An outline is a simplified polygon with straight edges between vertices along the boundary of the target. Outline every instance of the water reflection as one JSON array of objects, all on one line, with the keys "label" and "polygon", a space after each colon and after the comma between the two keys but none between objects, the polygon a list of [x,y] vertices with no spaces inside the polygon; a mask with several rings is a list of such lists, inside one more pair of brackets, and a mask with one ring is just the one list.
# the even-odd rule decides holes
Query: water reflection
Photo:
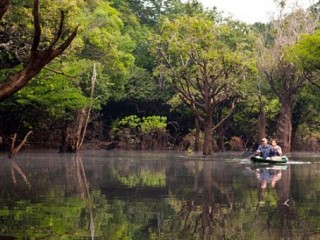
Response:
[{"label": "water reflection", "polygon": [[[319,158],[310,164],[289,165],[280,167],[257,165],[227,155],[210,158],[182,156],[178,153],[91,152],[85,152],[80,155],[61,155],[51,152],[32,152],[17,156],[16,160],[2,159],[3,164],[0,173],[0,239],[10,238],[17,239],[39,239],[43,238],[54,239],[226,239],[303,239],[320,237],[320,217],[318,205],[320,193]],[[303,159],[297,159],[303,164]]]},{"label": "water reflection", "polygon": [[[95,226],[93,212],[93,201],[90,194],[88,181],[86,175],[86,173],[82,159],[82,158],[79,154],[75,154],[72,160],[74,160],[73,161],[66,165],[67,179],[71,179],[74,178],[75,182],[76,189],[79,197],[86,200],[86,203],[89,214],[90,222],[90,234],[92,239],[94,239],[95,233]],[[70,181],[67,180],[69,183]]]},{"label": "water reflection", "polygon": [[[286,165],[280,166],[282,165],[268,166],[258,165],[255,165],[251,166],[247,166],[246,169],[247,170],[253,173],[256,177],[258,181],[258,199],[260,204],[266,203],[264,201],[264,192],[266,191],[267,187],[271,188],[275,188],[277,183],[281,180],[282,176],[284,171],[288,173],[287,170],[288,166]],[[285,175],[289,175],[285,173],[284,173]],[[289,188],[284,188],[287,189]]]},{"label": "water reflection", "polygon": [[15,185],[17,184],[16,176],[16,172],[20,176],[28,187],[30,190],[31,188],[31,184],[28,177],[27,176],[24,172],[16,162],[14,159],[10,158],[8,160],[10,163],[11,170],[12,180]]}]

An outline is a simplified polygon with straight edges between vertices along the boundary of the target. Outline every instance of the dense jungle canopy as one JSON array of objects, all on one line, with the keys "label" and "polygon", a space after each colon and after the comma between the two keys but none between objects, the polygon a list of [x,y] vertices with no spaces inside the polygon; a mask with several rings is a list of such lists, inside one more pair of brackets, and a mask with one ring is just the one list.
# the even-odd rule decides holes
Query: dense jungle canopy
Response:
[{"label": "dense jungle canopy", "polygon": [[12,136],[15,132],[20,142],[28,132],[33,131],[28,140],[29,146],[58,148],[62,151],[77,151],[82,148],[114,148],[148,150],[159,149],[182,149],[192,151],[202,150],[203,154],[209,155],[214,151],[253,149],[261,137],[276,138],[285,152],[296,150],[316,151],[320,149],[320,55],[319,2],[306,10],[296,6],[289,9],[284,1],[277,2],[280,10],[269,23],[256,23],[251,25],[225,17],[216,9],[206,9],[196,0],[183,1],[179,0],[28,0],[0,0],[0,148],[8,150],[12,144]]}]

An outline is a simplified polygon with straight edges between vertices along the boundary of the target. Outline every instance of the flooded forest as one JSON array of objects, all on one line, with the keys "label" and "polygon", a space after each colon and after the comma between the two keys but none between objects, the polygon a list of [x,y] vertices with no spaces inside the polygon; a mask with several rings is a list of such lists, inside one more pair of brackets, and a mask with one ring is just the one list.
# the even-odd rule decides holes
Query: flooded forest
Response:
[{"label": "flooded forest", "polygon": [[0,148],[4,151],[11,151],[24,141],[23,148],[57,149],[61,152],[77,152],[82,149],[171,150],[180,150],[210,155],[215,152],[253,150],[261,138],[276,139],[285,152],[298,151],[319,151],[320,131],[319,59],[319,4],[315,3],[306,9],[284,2],[278,6],[278,11],[269,22],[249,24],[225,16],[215,8],[206,10],[199,1],[164,0],[158,1],[143,0],[135,1],[63,1],[35,0],[22,2],[0,1],[1,35],[0,51]]}]

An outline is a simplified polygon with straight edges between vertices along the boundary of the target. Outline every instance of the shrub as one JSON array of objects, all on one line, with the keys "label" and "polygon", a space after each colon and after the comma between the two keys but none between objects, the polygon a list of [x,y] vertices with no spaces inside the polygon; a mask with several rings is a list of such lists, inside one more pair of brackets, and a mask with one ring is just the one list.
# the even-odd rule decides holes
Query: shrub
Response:
[{"label": "shrub", "polygon": [[112,123],[112,128],[110,134],[111,139],[114,139],[120,141],[120,146],[125,149],[153,150],[165,149],[168,144],[168,140],[169,136],[166,130],[167,124],[167,118],[160,116],[151,116],[140,118],[135,115],[131,115],[119,120],[117,120]]},{"label": "shrub", "polygon": [[156,116],[149,116],[147,117],[143,117],[142,119],[141,128],[141,132],[144,133],[149,133],[155,131],[161,130],[166,131],[167,123],[166,124],[167,118],[168,117]]}]

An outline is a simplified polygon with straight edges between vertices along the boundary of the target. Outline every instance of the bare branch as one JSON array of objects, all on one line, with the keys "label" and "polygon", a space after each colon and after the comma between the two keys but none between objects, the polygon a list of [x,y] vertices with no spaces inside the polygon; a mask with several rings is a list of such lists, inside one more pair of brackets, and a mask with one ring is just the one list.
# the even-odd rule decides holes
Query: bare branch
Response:
[{"label": "bare branch", "polygon": [[39,15],[39,0],[34,0],[34,7],[33,11],[34,21],[34,35],[29,62],[25,65],[23,69],[18,72],[14,75],[9,77],[10,78],[0,84],[0,101],[3,101],[25,86],[30,80],[40,72],[43,67],[49,63],[55,58],[62,54],[71,43],[77,34],[78,26],[69,36],[60,46],[55,49],[54,48],[57,43],[59,39],[61,39],[64,21],[64,15],[62,14],[60,21],[59,27],[58,31],[53,40],[47,48],[43,51],[39,51],[38,49],[40,42],[41,35],[41,31]]},{"label": "bare branch", "polygon": [[15,133],[13,137],[10,151],[9,156],[10,159],[12,159],[20,150],[25,143],[26,143],[27,139],[32,132],[33,131],[29,131],[25,136],[23,140],[21,142],[16,148],[15,145],[16,140],[17,136],[17,133]]},{"label": "bare branch", "polygon": [[71,43],[76,36],[77,35],[78,27],[76,27],[76,28],[70,35],[65,42],[62,43],[58,48],[53,51],[48,60],[48,63],[55,58],[63,53],[66,49],[67,48],[68,48]]},{"label": "bare branch", "polygon": [[214,131],[223,124],[223,122],[229,118],[233,113],[235,109],[235,104],[237,100],[238,99],[234,99],[232,103],[231,108],[229,110],[228,114],[217,123],[212,129],[212,131]]},{"label": "bare branch", "polygon": [[68,78],[75,79],[79,79],[79,77],[75,76],[73,76],[66,74],[65,73],[61,71],[57,71],[46,67],[42,68],[50,72],[64,76]]},{"label": "bare branch", "polygon": [[162,57],[163,57],[168,68],[172,68],[172,66],[169,60],[164,52],[162,48],[159,47],[158,50]]}]

